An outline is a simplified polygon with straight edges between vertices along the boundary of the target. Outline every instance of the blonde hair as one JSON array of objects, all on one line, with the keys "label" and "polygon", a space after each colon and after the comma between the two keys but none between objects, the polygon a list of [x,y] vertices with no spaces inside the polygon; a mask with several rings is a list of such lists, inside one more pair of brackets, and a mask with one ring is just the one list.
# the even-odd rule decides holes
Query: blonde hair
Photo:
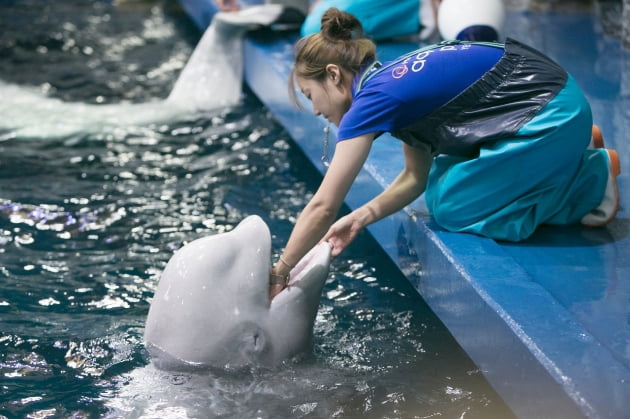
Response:
[{"label": "blonde hair", "polygon": [[315,80],[321,82],[326,78],[326,65],[334,64],[353,75],[357,74],[364,65],[376,59],[375,44],[370,40],[366,38],[360,21],[353,15],[335,8],[330,8],[324,14],[321,21],[321,28],[320,32],[302,38],[295,44],[295,61],[294,66],[289,76],[289,94],[292,101],[299,108],[295,87],[297,77]]}]

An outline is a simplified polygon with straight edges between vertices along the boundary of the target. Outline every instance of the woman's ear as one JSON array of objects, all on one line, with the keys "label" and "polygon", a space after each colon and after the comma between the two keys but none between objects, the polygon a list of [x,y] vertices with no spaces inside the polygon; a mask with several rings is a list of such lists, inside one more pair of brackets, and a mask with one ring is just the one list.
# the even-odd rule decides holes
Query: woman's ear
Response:
[{"label": "woman's ear", "polygon": [[326,67],[326,74],[329,79],[334,83],[332,84],[338,85],[340,84],[342,80],[340,67],[334,64],[328,64]]}]

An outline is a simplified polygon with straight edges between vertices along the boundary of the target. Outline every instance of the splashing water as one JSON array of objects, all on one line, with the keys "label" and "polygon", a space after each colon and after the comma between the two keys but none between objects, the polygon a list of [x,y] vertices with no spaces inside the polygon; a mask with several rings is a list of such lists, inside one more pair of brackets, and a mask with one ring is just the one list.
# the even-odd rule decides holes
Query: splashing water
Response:
[{"label": "splashing water", "polygon": [[248,30],[274,21],[282,11],[281,6],[273,5],[266,7],[258,6],[246,13],[218,13],[210,26],[203,35],[166,100],[154,100],[144,103],[107,104],[97,105],[65,101],[44,96],[36,90],[0,82],[0,96],[7,99],[0,102],[0,141],[16,138],[23,139],[49,139],[75,137],[80,134],[131,132],[144,133],[151,129],[151,125],[179,120],[216,109],[234,106],[240,101],[243,69],[242,40]]}]

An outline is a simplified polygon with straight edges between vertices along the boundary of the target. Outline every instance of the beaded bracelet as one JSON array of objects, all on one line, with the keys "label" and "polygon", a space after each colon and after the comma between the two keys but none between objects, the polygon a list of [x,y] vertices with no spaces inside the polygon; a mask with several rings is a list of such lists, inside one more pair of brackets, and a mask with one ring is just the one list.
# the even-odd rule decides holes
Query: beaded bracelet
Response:
[{"label": "beaded bracelet", "polygon": [[[289,274],[283,275],[274,274],[273,269],[270,269],[270,282],[269,280],[270,285],[283,285],[284,287],[288,286],[289,280]],[[293,266],[292,266],[285,261],[281,255],[279,258],[279,262],[285,265],[289,270],[293,269]]]}]

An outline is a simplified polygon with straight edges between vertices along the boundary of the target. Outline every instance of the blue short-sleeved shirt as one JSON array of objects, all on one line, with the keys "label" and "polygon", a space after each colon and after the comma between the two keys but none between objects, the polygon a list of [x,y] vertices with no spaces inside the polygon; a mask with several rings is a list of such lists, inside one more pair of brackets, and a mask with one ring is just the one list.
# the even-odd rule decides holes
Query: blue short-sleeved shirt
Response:
[{"label": "blue short-sleeved shirt", "polygon": [[442,46],[401,57],[385,64],[366,79],[360,88],[353,91],[353,103],[340,122],[337,136],[339,141],[356,137],[363,134],[389,132],[404,128],[441,107],[463,91],[494,66],[504,54],[504,48],[487,45],[469,44],[455,44]]}]

